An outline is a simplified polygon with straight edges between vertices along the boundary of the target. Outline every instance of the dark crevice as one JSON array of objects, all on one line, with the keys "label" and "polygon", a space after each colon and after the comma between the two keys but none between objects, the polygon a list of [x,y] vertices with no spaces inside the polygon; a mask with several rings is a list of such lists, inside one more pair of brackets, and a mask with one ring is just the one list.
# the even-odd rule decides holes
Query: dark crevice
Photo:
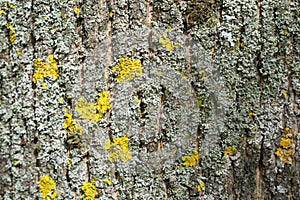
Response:
[{"label": "dark crevice", "polygon": [[265,136],[262,136],[262,138],[260,146],[260,152],[258,164],[257,169],[258,170],[257,173],[257,178],[256,182],[257,189],[256,193],[257,197],[258,200],[263,199],[263,171],[264,167],[263,165],[264,153],[263,155],[264,149],[264,142]]},{"label": "dark crevice", "polygon": [[[263,50],[263,45],[262,43],[258,43],[258,44],[260,47],[260,48],[256,53],[255,63],[257,75],[258,75],[258,85],[260,89],[259,102],[259,107],[263,106],[262,105],[263,99],[263,80],[264,82],[263,75],[263,63],[261,57],[261,53]],[[262,14],[262,4],[261,0],[259,0],[257,1],[258,15],[258,25],[257,30],[261,39],[263,36],[261,31],[262,25],[263,27]]]},{"label": "dark crevice", "polygon": [[91,166],[90,161],[90,156],[88,151],[85,156],[82,158],[86,159],[87,173],[88,181],[90,182],[91,181],[90,172],[90,168]]}]

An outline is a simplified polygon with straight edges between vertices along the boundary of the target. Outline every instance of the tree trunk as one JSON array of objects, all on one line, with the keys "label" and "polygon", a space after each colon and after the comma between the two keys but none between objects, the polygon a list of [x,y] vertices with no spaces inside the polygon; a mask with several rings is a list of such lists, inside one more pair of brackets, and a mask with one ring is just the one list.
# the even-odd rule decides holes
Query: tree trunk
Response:
[{"label": "tree trunk", "polygon": [[243,0],[209,0],[199,1],[167,0],[124,0],[50,1],[32,0],[28,1],[0,1],[0,22],[1,26],[0,65],[1,88],[0,111],[1,126],[0,137],[0,199],[185,199],[300,199],[300,133],[300,71],[299,46],[300,20],[299,1]]}]

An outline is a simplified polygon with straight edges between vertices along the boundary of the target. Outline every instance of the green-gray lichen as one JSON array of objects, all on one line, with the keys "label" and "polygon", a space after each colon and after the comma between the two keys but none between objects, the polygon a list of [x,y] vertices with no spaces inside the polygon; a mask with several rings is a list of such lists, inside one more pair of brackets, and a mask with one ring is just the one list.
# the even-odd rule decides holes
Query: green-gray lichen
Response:
[{"label": "green-gray lichen", "polygon": [[[300,65],[299,56],[299,1],[248,0],[198,1],[171,0],[167,1],[134,0],[70,1],[20,1],[0,1],[0,72],[0,168],[0,199],[39,199],[46,196],[57,199],[79,199],[87,196],[87,191],[92,191],[92,197],[96,199],[280,199],[286,198],[299,199],[299,140]],[[111,106],[102,113],[101,120],[94,123],[82,117],[83,110],[75,109],[80,99],[84,98],[85,102],[90,105],[97,101],[97,94],[106,91]],[[119,63],[121,57],[140,62],[138,74],[125,81],[116,81],[117,77],[128,68],[126,64],[119,70],[113,70]],[[112,162],[108,160],[110,154],[120,151],[121,145],[113,145],[105,149],[105,142],[128,137],[128,152],[132,157],[128,160],[117,159]],[[56,183],[56,195],[40,192],[40,184],[46,174]],[[69,129],[63,125],[72,113],[72,119],[68,125],[80,124],[83,133]]]}]

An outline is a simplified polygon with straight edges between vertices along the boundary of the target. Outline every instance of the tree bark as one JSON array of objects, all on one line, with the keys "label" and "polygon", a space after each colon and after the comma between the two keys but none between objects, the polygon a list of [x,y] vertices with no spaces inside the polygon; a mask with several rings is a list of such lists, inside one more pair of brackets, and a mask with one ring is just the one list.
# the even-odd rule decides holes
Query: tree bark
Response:
[{"label": "tree bark", "polygon": [[[300,20],[299,1],[243,0],[207,0],[201,1],[167,0],[98,0],[50,1],[33,0],[29,1],[0,1],[0,84],[0,145],[0,199],[87,199],[89,190],[91,199],[272,199],[300,199],[300,133],[300,73],[299,46]],[[49,191],[42,186],[45,179],[47,186],[54,185]],[[49,192],[43,196],[43,189]]]}]

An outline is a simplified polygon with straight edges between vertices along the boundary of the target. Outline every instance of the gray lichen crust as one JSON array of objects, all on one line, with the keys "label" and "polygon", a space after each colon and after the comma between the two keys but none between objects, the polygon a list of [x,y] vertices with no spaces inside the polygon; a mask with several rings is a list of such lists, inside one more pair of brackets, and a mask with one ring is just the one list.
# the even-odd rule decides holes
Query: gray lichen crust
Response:
[{"label": "gray lichen crust", "polygon": [[0,1],[0,182],[0,199],[186,199],[300,199],[300,136],[299,132],[300,124],[300,67],[299,50],[300,18],[299,1],[243,0],[206,0],[200,1],[164,0],[105,0],[43,1],[39,0],[25,1]]}]

